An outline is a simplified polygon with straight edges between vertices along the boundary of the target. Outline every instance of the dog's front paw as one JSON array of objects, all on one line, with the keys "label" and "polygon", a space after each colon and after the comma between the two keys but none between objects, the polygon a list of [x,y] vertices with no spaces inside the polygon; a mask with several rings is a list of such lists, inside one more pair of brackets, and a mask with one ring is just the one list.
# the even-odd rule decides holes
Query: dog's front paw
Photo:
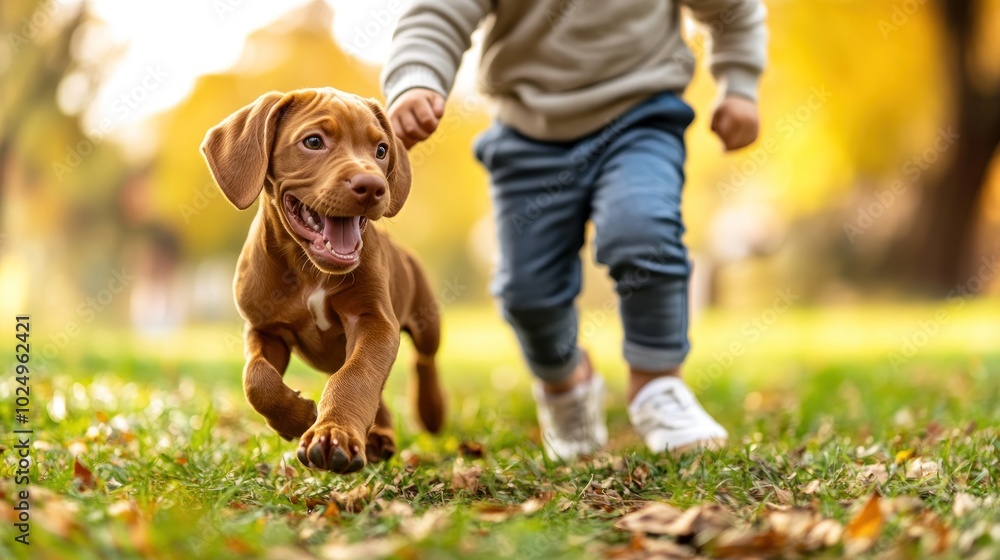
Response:
[{"label": "dog's front paw", "polygon": [[295,397],[287,402],[280,415],[273,417],[265,417],[266,423],[284,439],[289,441],[301,437],[317,420],[317,407],[315,401],[298,396],[299,392],[295,390]]},{"label": "dog's front paw", "polygon": [[342,474],[351,473],[361,470],[366,465],[365,454],[366,439],[335,422],[326,421],[320,422],[310,428],[302,435],[300,445],[297,452],[297,456],[301,463],[311,468],[317,468],[331,471]]}]

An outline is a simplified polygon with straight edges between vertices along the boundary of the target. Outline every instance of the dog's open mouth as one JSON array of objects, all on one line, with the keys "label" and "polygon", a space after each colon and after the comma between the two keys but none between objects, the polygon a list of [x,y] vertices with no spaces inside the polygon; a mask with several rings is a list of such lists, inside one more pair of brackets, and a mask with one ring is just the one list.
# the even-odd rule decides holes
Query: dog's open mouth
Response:
[{"label": "dog's open mouth", "polygon": [[286,194],[283,199],[284,209],[290,223],[297,234],[304,238],[315,256],[339,266],[351,266],[358,262],[363,243],[362,234],[369,220],[363,216],[325,216],[290,194]]}]

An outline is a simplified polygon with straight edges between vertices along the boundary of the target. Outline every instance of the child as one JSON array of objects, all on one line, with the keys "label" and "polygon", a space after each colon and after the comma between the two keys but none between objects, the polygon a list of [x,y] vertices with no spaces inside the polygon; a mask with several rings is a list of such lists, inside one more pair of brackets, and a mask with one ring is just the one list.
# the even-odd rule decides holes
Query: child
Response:
[{"label": "child", "polygon": [[416,0],[399,22],[382,79],[394,131],[408,147],[429,137],[438,126],[462,56],[470,45],[472,32],[485,20],[486,32],[480,70],[486,93],[497,103],[496,123],[476,140],[475,155],[489,171],[501,258],[492,286],[537,381],[534,392],[546,452],[554,459],[569,459],[594,451],[607,442],[604,408],[604,383],[577,344],[577,317],[574,301],[581,287],[580,252],[588,219],[595,223],[596,260],[606,266],[616,283],[625,336],[623,352],[630,369],[629,419],[651,449],[658,452],[724,445],[728,433],[703,409],[680,377],[679,369],[688,351],[688,280],[691,269],[682,240],[681,197],[685,156],[684,131],[695,115],[680,96],[693,75],[694,60],[682,37],[681,3],[711,29],[711,70],[724,93],[710,125],[728,151],[746,147],[757,138],[756,90],[766,51],[765,9],[758,0]]}]

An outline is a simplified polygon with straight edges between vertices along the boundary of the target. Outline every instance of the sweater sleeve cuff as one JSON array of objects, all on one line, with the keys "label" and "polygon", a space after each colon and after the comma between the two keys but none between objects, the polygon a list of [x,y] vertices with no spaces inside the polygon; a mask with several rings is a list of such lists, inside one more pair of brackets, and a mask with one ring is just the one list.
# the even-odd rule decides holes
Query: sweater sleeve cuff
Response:
[{"label": "sweater sleeve cuff", "polygon": [[726,96],[733,95],[744,97],[752,101],[757,101],[758,85],[760,77],[760,72],[747,66],[739,64],[731,64],[713,68],[713,73]]},{"label": "sweater sleeve cuff", "polygon": [[432,90],[447,98],[448,94],[448,89],[441,78],[431,67],[420,64],[408,64],[395,69],[386,77],[384,88],[386,96],[386,106],[391,106],[398,96],[408,90],[416,88],[423,88]]}]

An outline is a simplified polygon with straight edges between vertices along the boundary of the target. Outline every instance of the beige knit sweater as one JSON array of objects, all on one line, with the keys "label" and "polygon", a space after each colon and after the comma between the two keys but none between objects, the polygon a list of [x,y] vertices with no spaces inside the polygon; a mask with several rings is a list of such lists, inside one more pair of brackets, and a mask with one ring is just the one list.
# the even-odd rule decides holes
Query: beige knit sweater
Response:
[{"label": "beige knit sweater", "polygon": [[400,20],[393,39],[392,54],[382,74],[383,89],[390,105],[405,90],[421,87],[449,95],[462,55],[470,46],[472,32],[482,23],[486,32],[480,68],[480,88],[497,103],[497,119],[528,136],[542,140],[569,140],[591,133],[651,95],[666,91],[682,92],[691,79],[695,67],[693,55],[682,37],[681,4],[707,26],[712,38],[710,69],[726,93],[756,99],[757,82],[766,60],[765,8],[759,0],[415,0]]}]

